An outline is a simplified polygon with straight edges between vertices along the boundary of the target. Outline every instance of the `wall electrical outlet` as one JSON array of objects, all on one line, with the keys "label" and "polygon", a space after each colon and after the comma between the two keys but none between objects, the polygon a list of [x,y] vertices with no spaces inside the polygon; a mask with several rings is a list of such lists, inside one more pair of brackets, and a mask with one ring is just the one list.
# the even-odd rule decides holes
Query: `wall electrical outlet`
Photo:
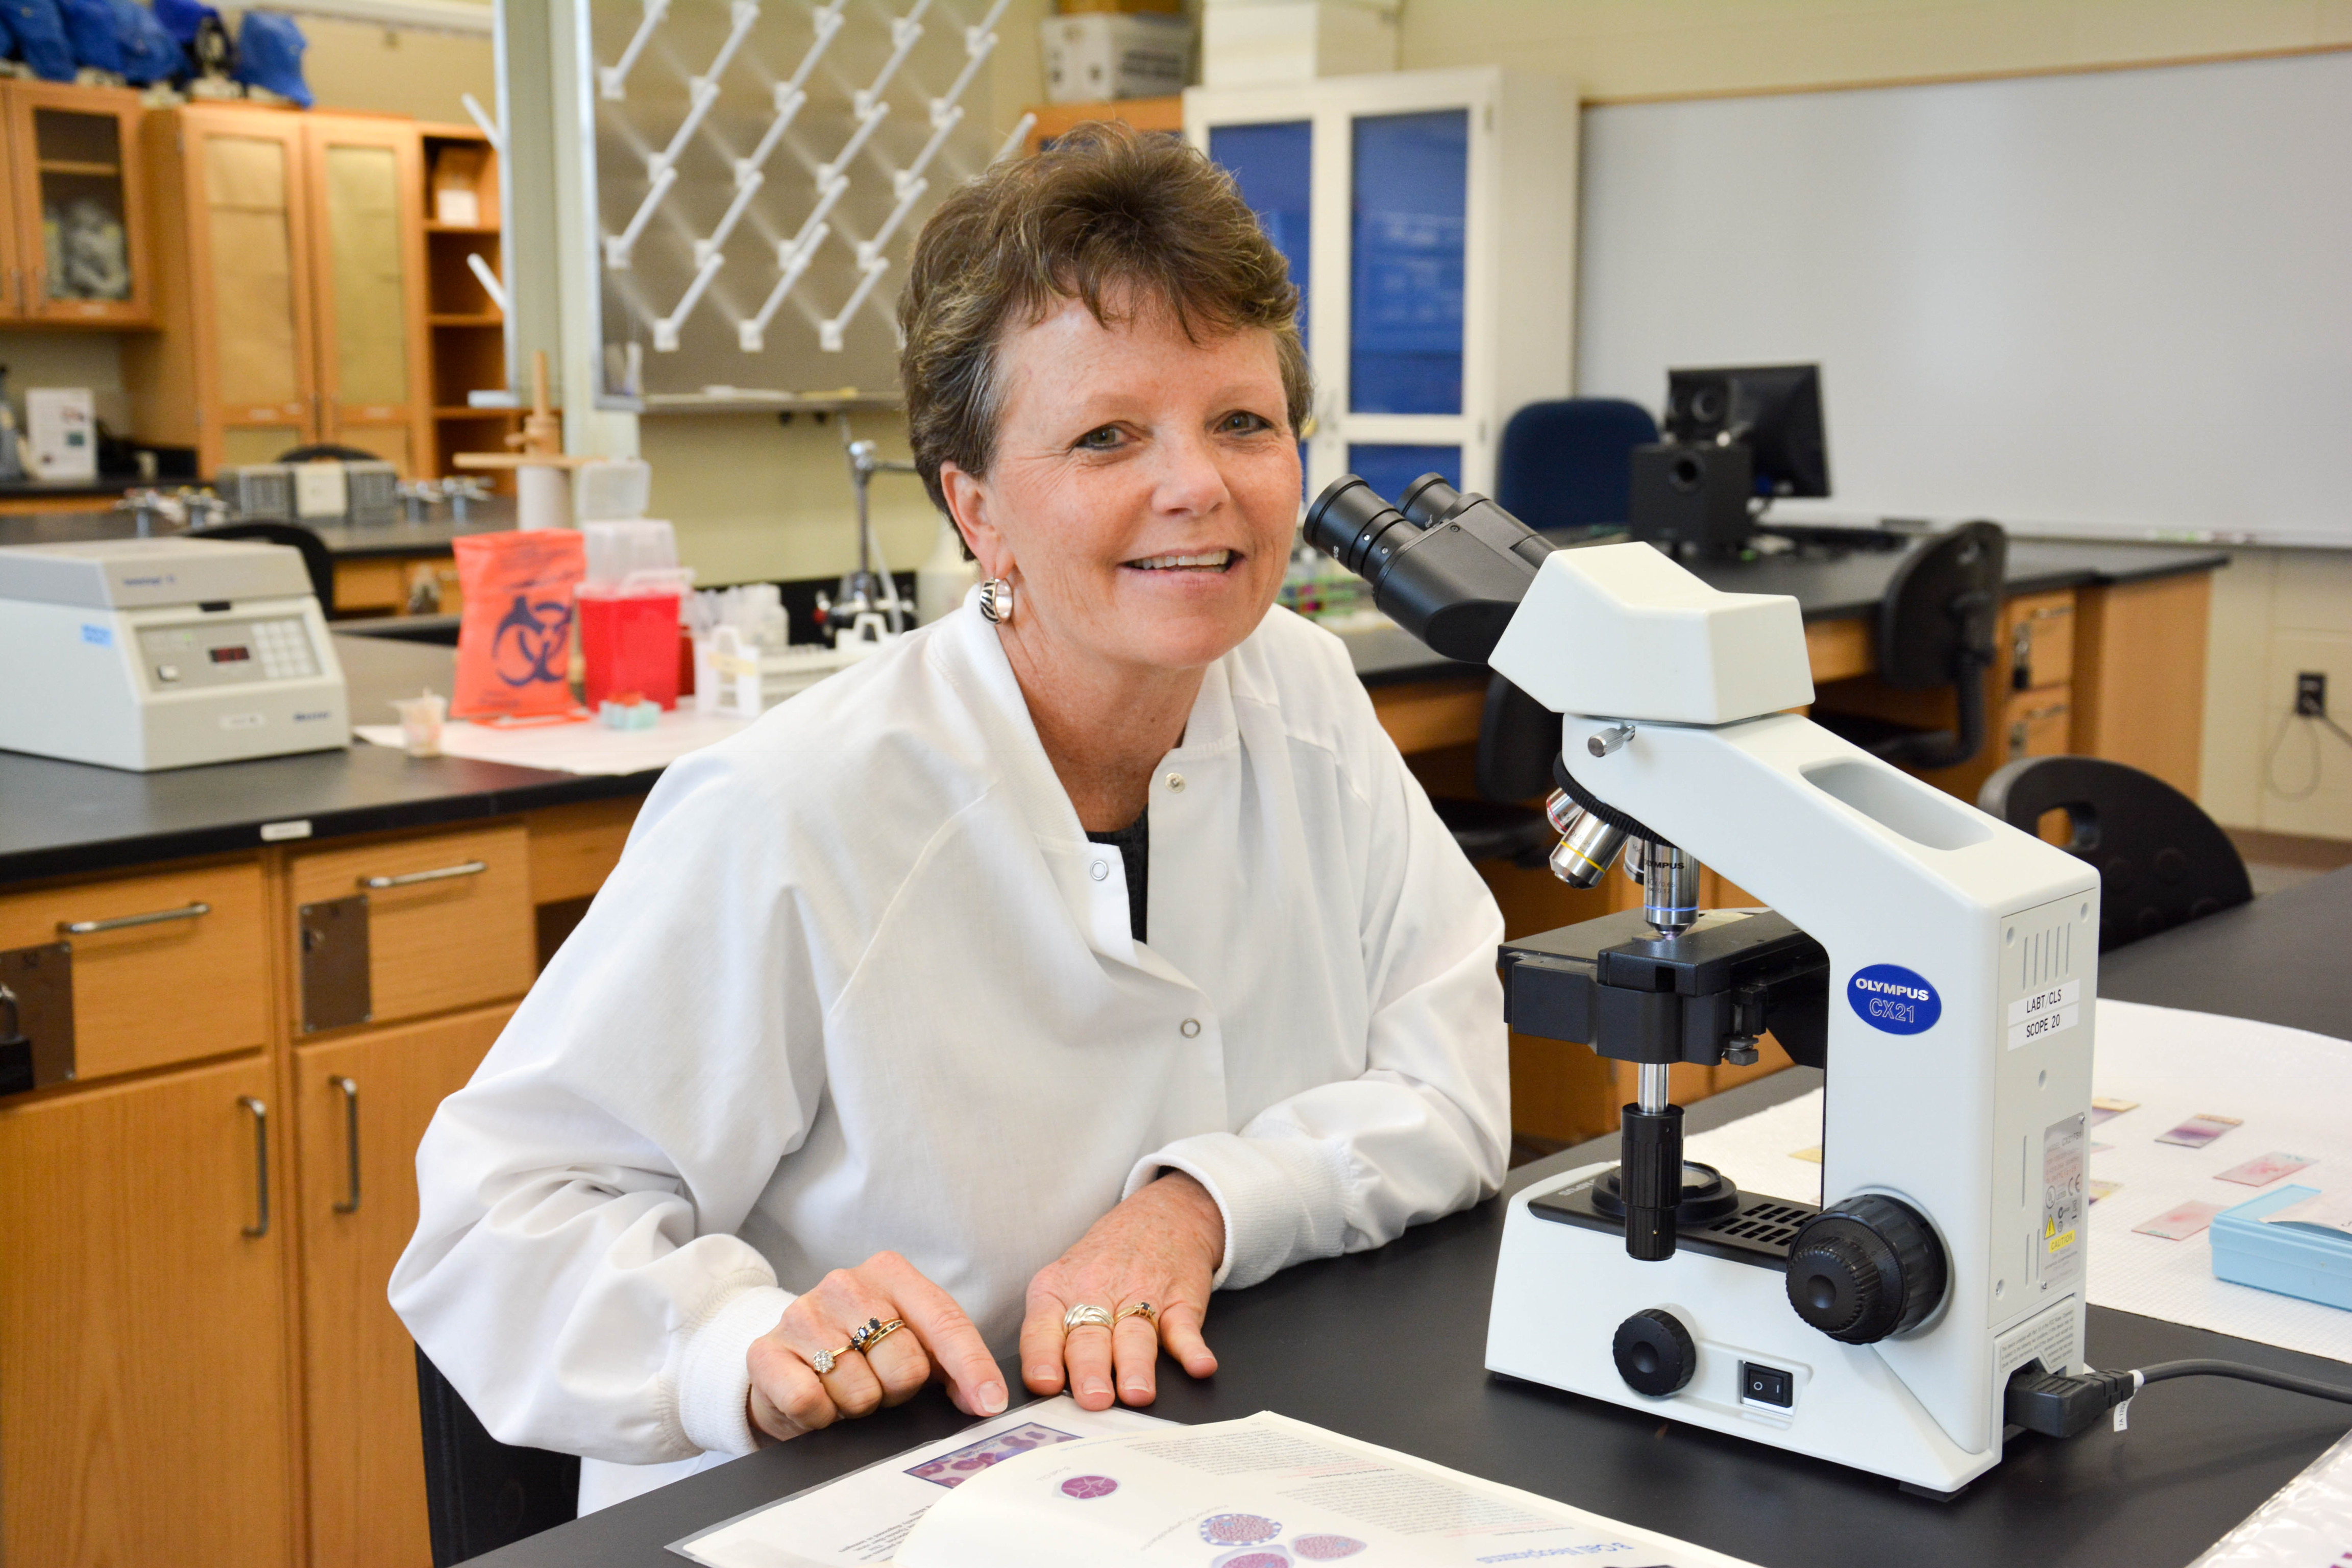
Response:
[{"label": "wall electrical outlet", "polygon": [[2326,718],[2326,674],[2319,671],[2302,671],[2297,673],[2294,712],[2298,717]]}]

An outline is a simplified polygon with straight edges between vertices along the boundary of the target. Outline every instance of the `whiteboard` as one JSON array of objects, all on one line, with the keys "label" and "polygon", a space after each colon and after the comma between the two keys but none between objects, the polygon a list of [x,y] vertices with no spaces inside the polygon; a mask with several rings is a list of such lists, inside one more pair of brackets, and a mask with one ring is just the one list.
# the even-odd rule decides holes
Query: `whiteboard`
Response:
[{"label": "whiteboard", "polygon": [[1794,95],[1593,107],[1584,114],[1578,390],[1659,405],[1668,366],[1820,362],[1833,499],[1780,505],[1775,516],[1992,518],[2019,531],[2352,547],[2352,52],[2089,74]]}]

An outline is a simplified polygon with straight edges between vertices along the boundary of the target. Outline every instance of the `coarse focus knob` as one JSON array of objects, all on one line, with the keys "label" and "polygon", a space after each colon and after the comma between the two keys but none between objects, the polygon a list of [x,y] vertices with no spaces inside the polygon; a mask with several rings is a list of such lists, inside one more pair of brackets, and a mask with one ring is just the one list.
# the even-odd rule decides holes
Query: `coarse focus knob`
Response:
[{"label": "coarse focus knob", "polygon": [[1841,1342],[1867,1345],[1915,1327],[1933,1311],[1946,1291],[1948,1273],[1943,1247],[1926,1220],[1909,1205],[1885,1194],[1869,1194],[1824,1209],[1800,1228],[1789,1252],[1785,1284],[1790,1303],[1802,1321]]},{"label": "coarse focus knob", "polygon": [[1696,1346],[1690,1332],[1673,1313],[1660,1307],[1637,1311],[1620,1325],[1612,1342],[1613,1360],[1624,1382],[1637,1393],[1655,1396],[1673,1394],[1689,1384],[1696,1368]]}]

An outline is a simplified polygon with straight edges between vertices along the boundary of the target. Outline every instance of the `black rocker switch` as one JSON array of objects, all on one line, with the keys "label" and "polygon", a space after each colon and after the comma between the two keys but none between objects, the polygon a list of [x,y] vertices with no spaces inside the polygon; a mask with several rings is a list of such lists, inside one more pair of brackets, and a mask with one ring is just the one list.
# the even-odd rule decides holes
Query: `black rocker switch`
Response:
[{"label": "black rocker switch", "polygon": [[1739,1372],[1742,1402],[1789,1409],[1793,1405],[1793,1374],[1788,1371],[1755,1363],[1743,1362]]}]

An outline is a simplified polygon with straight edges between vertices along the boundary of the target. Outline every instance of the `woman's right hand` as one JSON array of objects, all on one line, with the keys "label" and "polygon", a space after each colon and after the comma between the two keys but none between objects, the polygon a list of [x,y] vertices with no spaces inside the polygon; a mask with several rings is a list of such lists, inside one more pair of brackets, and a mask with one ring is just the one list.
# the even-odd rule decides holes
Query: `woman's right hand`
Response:
[{"label": "woman's right hand", "polygon": [[[972,1323],[950,1297],[897,1253],[885,1251],[853,1268],[835,1270],[788,1306],[776,1328],[754,1342],[747,1355],[751,1382],[747,1405],[754,1431],[779,1441],[906,1401],[934,1377],[945,1380],[952,1402],[968,1415],[990,1416],[1007,1408],[1005,1381]],[[842,1349],[868,1322],[890,1323],[897,1319],[906,1326],[883,1337],[866,1352]],[[824,1351],[836,1353],[831,1371],[819,1375],[813,1363]]]}]

